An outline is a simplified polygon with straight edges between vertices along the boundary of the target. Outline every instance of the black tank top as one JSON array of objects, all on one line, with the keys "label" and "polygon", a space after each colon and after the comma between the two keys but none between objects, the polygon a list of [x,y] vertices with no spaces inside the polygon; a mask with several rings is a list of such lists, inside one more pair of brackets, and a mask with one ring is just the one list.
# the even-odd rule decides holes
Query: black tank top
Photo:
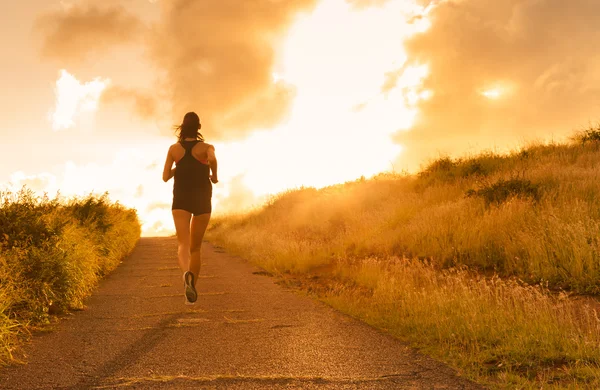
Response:
[{"label": "black tank top", "polygon": [[192,149],[197,143],[202,141],[194,140],[196,141],[180,141],[185,150],[185,154],[176,164],[176,168],[174,178],[174,194],[179,192],[200,191],[207,190],[212,187],[210,180],[210,166],[202,163],[192,156]]}]

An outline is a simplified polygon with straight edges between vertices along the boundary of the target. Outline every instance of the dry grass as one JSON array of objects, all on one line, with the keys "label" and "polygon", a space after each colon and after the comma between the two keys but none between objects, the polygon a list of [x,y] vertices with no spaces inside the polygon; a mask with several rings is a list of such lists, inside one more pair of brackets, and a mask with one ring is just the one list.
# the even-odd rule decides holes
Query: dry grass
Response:
[{"label": "dry grass", "polygon": [[[342,258],[377,256],[401,256],[426,258],[443,267],[460,264],[504,276],[516,275],[529,283],[548,282],[552,288],[564,288],[583,293],[600,293],[600,255],[598,233],[600,226],[600,151],[598,143],[588,143],[584,145],[535,145],[507,156],[484,155],[444,165],[433,163],[418,176],[383,174],[370,180],[352,182],[318,190],[306,188],[288,192],[275,197],[264,208],[245,215],[216,218],[211,226],[211,235],[216,238],[234,231],[236,236],[227,240],[229,246],[241,245],[252,254],[256,251],[265,259],[260,262],[270,271],[303,271]],[[472,166],[486,166],[473,172]],[[261,248],[263,242],[269,242],[268,248]]]},{"label": "dry grass", "polygon": [[502,156],[491,153],[455,160],[444,158],[432,162],[417,176],[382,174],[369,180],[361,180],[320,189],[304,188],[277,195],[263,207],[245,215],[233,215],[213,219],[208,234],[210,239],[276,274],[305,275],[330,269],[328,276],[343,281],[344,288],[333,288],[327,296],[330,303],[428,349],[430,353],[447,360],[470,376],[498,387],[597,386],[600,357],[597,347],[600,336],[595,312],[574,304],[558,292],[564,290],[576,293],[600,293],[600,255],[598,235],[600,228],[600,144],[594,138],[596,130],[592,129],[575,137],[571,144],[532,145]]},{"label": "dry grass", "polygon": [[21,336],[26,335],[29,328],[47,324],[52,315],[69,310],[82,308],[84,299],[89,296],[101,277],[114,269],[124,257],[132,251],[140,235],[141,228],[135,211],[109,202],[106,194],[100,197],[91,195],[81,199],[38,198],[31,191],[24,189],[18,193],[0,192],[0,364],[14,359],[13,353]]}]

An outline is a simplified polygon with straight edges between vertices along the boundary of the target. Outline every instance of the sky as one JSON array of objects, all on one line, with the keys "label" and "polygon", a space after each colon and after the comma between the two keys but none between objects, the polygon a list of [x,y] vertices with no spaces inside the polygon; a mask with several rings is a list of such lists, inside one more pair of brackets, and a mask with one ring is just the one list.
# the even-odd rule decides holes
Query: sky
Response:
[{"label": "sky", "polygon": [[593,0],[431,0],[255,0],[242,2],[235,0],[23,0],[0,3],[2,19],[0,81],[3,87],[0,96],[0,189],[17,190],[24,185],[40,193],[80,196],[108,191],[111,199],[138,210],[145,235],[166,235],[174,232],[171,214],[172,182],[161,182],[162,169],[169,145],[176,141],[173,129],[188,111],[198,112],[204,137],[217,148],[220,182],[214,188],[214,214],[255,208],[275,193],[302,186],[321,187],[387,171],[415,172],[431,159],[443,155],[459,156],[484,150],[507,151],[531,141],[563,140],[576,130],[596,123],[600,112],[600,55],[595,48],[600,34],[600,2]]}]

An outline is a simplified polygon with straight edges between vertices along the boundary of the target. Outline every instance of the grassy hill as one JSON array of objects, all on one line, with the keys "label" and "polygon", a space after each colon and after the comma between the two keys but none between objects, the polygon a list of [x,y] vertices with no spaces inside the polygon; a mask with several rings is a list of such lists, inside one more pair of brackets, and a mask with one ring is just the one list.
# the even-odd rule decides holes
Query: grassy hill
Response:
[{"label": "grassy hill", "polygon": [[276,195],[263,207],[242,215],[230,215],[214,219],[209,228],[208,239],[317,295],[334,306],[406,340],[449,363],[467,375],[493,387],[560,388],[571,385],[595,388],[600,385],[600,323],[593,300],[575,299],[576,294],[600,294],[600,128],[578,133],[569,144],[533,144],[503,156],[489,152],[459,159],[439,158],[415,175],[381,174],[375,177],[319,189],[303,188]]},{"label": "grassy hill", "polygon": [[0,192],[0,364],[14,359],[14,352],[23,338],[33,329],[48,323],[54,315],[70,310],[83,308],[83,299],[89,296],[100,278],[114,269],[124,257],[132,251],[140,236],[141,228],[136,211],[108,201],[107,194],[99,197],[93,195],[78,199],[52,199],[36,197],[33,192],[24,188],[19,193]]}]

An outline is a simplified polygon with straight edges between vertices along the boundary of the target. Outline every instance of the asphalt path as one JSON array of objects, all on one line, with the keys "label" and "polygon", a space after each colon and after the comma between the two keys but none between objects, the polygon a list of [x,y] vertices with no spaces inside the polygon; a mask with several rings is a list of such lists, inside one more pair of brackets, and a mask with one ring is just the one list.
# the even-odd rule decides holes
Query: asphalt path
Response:
[{"label": "asphalt path", "polygon": [[95,292],[86,302],[86,309],[67,316],[50,331],[36,333],[24,349],[26,363],[0,368],[0,389],[86,389],[90,388],[165,389],[477,389],[481,387],[458,376],[452,369],[420,353],[388,335],[334,310],[322,303],[281,286],[276,281],[245,261],[209,244],[203,245],[203,266],[198,283],[199,301],[191,307],[184,304],[182,273],[177,267],[176,240],[172,237],[142,238],[132,254],[112,273],[103,280]]}]

